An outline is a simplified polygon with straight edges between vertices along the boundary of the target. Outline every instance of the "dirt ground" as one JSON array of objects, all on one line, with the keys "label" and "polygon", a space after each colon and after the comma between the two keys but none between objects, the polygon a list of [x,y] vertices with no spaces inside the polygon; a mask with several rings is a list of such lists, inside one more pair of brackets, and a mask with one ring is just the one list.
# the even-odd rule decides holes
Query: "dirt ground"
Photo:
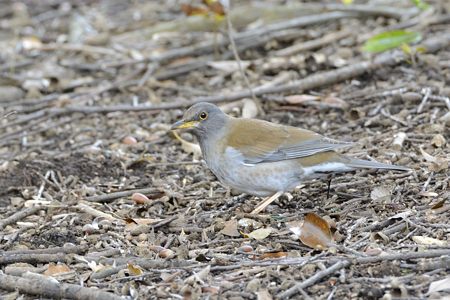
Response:
[{"label": "dirt ground", "polygon": [[[450,4],[445,0],[428,1],[429,8],[421,11],[410,1],[357,1],[348,7],[339,1],[314,1],[304,4],[294,1],[234,1],[228,16],[234,28],[199,1],[72,1],[46,0],[0,1],[0,238],[0,299],[72,298],[77,299],[115,299],[118,295],[133,299],[270,299],[274,298],[323,299],[442,299],[450,296],[450,181],[449,177],[450,103]],[[190,104],[204,100],[214,102],[234,116],[248,116],[309,129],[332,138],[356,143],[344,152],[351,156],[409,167],[411,172],[362,170],[333,177],[327,198],[327,180],[307,181],[257,215],[249,214],[261,199],[234,193],[218,181],[202,161],[191,134],[182,133],[183,144],[168,130]],[[311,211],[328,221],[335,245],[323,251],[307,247],[290,229]],[[422,39],[407,51],[391,50],[381,54],[368,54],[360,48],[372,35],[397,28],[420,32]],[[195,5],[207,11],[207,15],[185,16]],[[260,228],[270,229],[270,235],[256,238],[251,233]],[[67,289],[68,284],[84,286],[80,294]],[[234,51],[229,39],[230,33],[235,41]]]}]

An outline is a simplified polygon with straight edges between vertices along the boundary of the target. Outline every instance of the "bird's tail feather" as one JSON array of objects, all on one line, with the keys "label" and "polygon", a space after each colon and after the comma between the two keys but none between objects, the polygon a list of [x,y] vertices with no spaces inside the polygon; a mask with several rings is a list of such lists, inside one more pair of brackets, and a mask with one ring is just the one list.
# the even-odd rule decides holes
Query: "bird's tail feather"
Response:
[{"label": "bird's tail feather", "polygon": [[386,164],[375,161],[371,161],[359,159],[355,158],[345,157],[344,162],[346,166],[353,168],[370,168],[383,169],[387,169],[403,171],[410,171],[411,169],[406,167],[394,165]]}]

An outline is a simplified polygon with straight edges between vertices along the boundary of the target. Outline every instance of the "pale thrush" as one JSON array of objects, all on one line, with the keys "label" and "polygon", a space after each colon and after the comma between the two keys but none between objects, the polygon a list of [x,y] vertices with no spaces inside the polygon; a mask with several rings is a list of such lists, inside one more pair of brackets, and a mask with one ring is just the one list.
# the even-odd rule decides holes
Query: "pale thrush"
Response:
[{"label": "pale thrush", "polygon": [[172,125],[172,129],[187,129],[197,137],[201,148],[203,157],[210,169],[222,183],[238,191],[256,196],[271,196],[259,204],[253,213],[261,211],[284,192],[291,191],[303,181],[334,173],[350,171],[360,168],[370,168],[408,171],[409,169],[405,167],[348,157],[335,151],[340,148],[347,147],[352,143],[336,141],[309,130],[277,124],[257,119],[234,118],[224,113],[215,105],[208,103],[198,103],[188,109],[181,120]]}]

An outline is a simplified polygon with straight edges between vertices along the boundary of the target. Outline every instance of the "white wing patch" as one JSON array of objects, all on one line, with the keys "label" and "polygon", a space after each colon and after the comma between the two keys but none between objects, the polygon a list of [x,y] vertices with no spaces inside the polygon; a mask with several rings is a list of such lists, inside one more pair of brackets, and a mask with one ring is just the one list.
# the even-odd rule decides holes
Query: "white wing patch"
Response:
[{"label": "white wing patch", "polygon": [[353,168],[347,166],[343,163],[337,162],[333,162],[329,163],[325,163],[320,165],[313,166],[303,168],[304,172],[304,176],[310,176],[316,174],[314,173],[333,172],[343,172],[352,170]]}]

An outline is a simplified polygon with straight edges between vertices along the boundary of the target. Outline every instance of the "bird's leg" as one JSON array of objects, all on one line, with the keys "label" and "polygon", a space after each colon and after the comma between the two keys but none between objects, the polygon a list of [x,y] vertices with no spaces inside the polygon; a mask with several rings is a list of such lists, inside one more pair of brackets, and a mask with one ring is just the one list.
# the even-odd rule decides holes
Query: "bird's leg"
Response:
[{"label": "bird's leg", "polygon": [[280,191],[273,195],[264,199],[263,199],[251,213],[252,214],[257,214],[262,211],[269,205],[274,201],[280,197],[284,192]]},{"label": "bird's leg", "polygon": [[327,198],[326,198],[328,201],[330,194],[331,186],[331,182],[333,178],[333,175],[330,174],[328,177],[328,181],[327,192]]}]

